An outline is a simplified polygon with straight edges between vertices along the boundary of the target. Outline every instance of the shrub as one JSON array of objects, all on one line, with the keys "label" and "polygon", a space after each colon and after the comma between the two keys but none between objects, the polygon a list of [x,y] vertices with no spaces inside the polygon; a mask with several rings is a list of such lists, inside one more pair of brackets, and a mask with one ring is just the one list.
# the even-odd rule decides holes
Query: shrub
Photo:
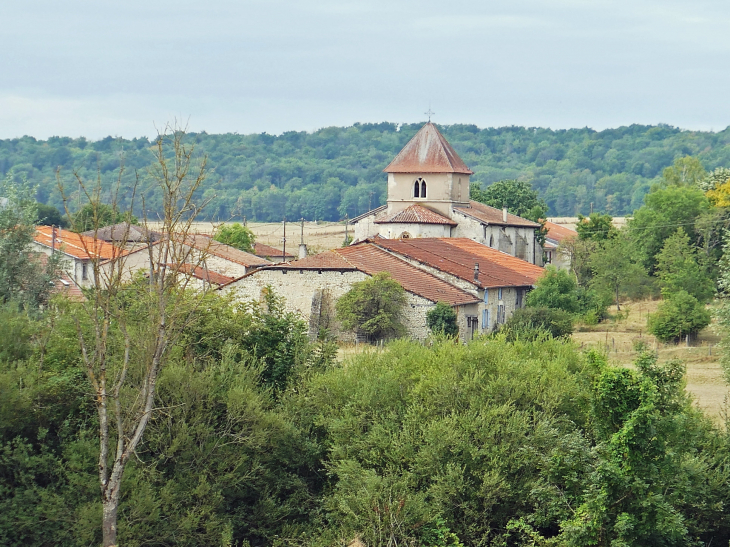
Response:
[{"label": "shrub", "polygon": [[587,322],[597,322],[606,317],[606,299],[598,294],[595,290],[579,287],[573,275],[564,270],[558,270],[551,266],[547,266],[545,274],[537,282],[537,287],[527,296],[526,306],[536,308],[547,308],[561,310],[573,314],[586,316]]},{"label": "shrub", "polygon": [[508,340],[513,341],[518,338],[525,340],[534,340],[542,336],[550,335],[554,338],[569,337],[573,331],[573,320],[571,314],[562,310],[542,307],[538,308],[527,308],[517,309],[501,329],[507,336]]},{"label": "shrub", "polygon": [[426,322],[429,329],[435,334],[441,334],[453,337],[459,335],[459,329],[457,321],[457,315],[454,309],[449,305],[443,302],[438,302],[435,306],[428,311],[426,315]]},{"label": "shrub", "polygon": [[710,324],[711,314],[696,298],[685,291],[681,290],[668,296],[655,313],[651,314],[648,319],[648,330],[660,340],[665,341],[679,340],[686,335],[693,337],[702,329]]},{"label": "shrub", "polygon": [[381,272],[363,281],[355,283],[349,291],[339,298],[336,304],[336,316],[345,329],[362,332],[375,340],[403,335],[406,331],[400,320],[401,311],[406,300],[405,291],[387,272]]},{"label": "shrub", "polygon": [[251,253],[254,251],[255,235],[249,228],[238,223],[234,223],[229,225],[221,225],[216,231],[214,235],[214,239],[219,242],[233,247],[240,250]]}]

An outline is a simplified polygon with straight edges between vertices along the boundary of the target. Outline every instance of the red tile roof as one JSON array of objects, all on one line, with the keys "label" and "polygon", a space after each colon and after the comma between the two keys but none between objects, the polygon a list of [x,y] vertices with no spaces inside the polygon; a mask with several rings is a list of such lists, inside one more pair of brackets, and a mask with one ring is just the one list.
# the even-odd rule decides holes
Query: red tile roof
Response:
[{"label": "red tile roof", "polygon": [[[53,280],[54,288],[51,292],[55,294],[62,293],[71,300],[76,301],[84,301],[86,298],[77,283],[70,277],[66,271],[60,270],[58,279]],[[48,262],[48,256],[41,252],[36,253],[31,253],[31,259],[36,260],[45,268]]]},{"label": "red tile roof", "polygon": [[[530,263],[466,238],[416,238],[403,240],[382,239],[374,240],[373,245],[383,248],[474,284],[481,288],[490,288],[516,286],[531,286],[544,273],[543,269]],[[475,264],[479,264],[479,274],[478,283],[474,281]]]},{"label": "red tile roof", "polygon": [[220,286],[227,284],[234,280],[236,278],[223,275],[217,272],[195,265],[185,263],[178,266],[178,271],[184,274],[189,274],[194,277],[208,282]]},{"label": "red tile roof", "polygon": [[248,267],[259,266],[271,264],[268,260],[213,240],[210,236],[197,234],[195,235],[190,235],[186,238],[185,243],[200,251],[203,251],[210,255],[216,256]]},{"label": "red tile roof", "polygon": [[566,239],[577,236],[577,232],[564,226],[549,221],[545,221],[545,226],[548,231],[546,237],[555,241],[559,243]]},{"label": "red tile roof", "polygon": [[507,218],[507,222],[503,222],[503,211],[501,210],[476,201],[470,200],[469,206],[455,206],[454,209],[470,217],[488,224],[497,225],[526,227],[539,228],[541,224],[508,213]]},{"label": "red tile roof", "polygon": [[[254,243],[254,255],[263,258],[271,258],[282,259],[282,250],[260,243]],[[287,253],[286,258],[291,259],[295,258],[295,254]]]},{"label": "red tile roof", "polygon": [[371,276],[380,272],[388,272],[405,290],[434,302],[445,302],[453,306],[474,303],[480,301],[475,296],[385,251],[370,243],[364,243],[325,252],[288,263],[269,266],[264,269],[279,269],[342,270],[361,271]]},{"label": "red tile roof", "polygon": [[460,158],[456,152],[430,121],[422,127],[383,171],[389,173],[457,173],[469,175],[473,173]]},{"label": "red tile roof", "polygon": [[457,226],[457,223],[445,217],[418,204],[414,204],[403,210],[389,215],[385,215],[374,220],[374,223],[411,223],[434,224]]},{"label": "red tile roof", "polygon": [[53,240],[52,230],[55,230],[55,249],[75,258],[83,260],[97,259],[110,259],[128,254],[128,251],[119,248],[109,243],[59,228],[53,228],[49,226],[38,226],[36,229],[35,241],[40,244],[49,248],[54,245]]}]

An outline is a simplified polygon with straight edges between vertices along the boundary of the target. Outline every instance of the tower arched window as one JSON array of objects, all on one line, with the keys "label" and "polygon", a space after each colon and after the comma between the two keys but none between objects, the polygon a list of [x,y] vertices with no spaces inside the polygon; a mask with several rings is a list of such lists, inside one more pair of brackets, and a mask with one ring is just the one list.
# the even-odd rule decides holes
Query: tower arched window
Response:
[{"label": "tower arched window", "polygon": [[427,189],[425,180],[421,180],[421,197],[424,198],[426,197],[426,191]]},{"label": "tower arched window", "polygon": [[414,184],[414,189],[413,196],[416,198],[420,197],[420,187],[419,178]]}]

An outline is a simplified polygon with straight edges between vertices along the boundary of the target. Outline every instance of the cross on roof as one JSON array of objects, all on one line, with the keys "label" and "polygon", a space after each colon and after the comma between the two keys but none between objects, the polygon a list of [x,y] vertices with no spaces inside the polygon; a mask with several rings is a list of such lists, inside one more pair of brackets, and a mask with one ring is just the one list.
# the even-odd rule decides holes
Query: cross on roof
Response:
[{"label": "cross on roof", "polygon": [[429,108],[427,112],[424,113],[428,116],[428,120],[430,123],[431,119],[431,116],[435,114],[436,113],[432,111],[430,106],[429,104]]}]

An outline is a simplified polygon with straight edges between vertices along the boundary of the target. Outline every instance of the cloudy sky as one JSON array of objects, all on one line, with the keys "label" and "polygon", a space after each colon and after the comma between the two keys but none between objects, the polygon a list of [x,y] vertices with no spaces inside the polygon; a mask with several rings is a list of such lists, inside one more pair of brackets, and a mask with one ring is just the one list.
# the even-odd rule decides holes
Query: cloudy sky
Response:
[{"label": "cloudy sky", "polygon": [[730,3],[726,0],[474,0],[470,1],[344,0],[124,0],[4,0],[0,5],[0,137],[69,135],[90,137],[154,135],[155,127],[175,118],[189,121],[190,130],[214,132],[280,132],[365,122],[420,122],[430,103],[437,123],[474,123],[481,127],[511,125],[605,128],[634,123],[665,123],[689,129],[723,129],[730,124]]}]

